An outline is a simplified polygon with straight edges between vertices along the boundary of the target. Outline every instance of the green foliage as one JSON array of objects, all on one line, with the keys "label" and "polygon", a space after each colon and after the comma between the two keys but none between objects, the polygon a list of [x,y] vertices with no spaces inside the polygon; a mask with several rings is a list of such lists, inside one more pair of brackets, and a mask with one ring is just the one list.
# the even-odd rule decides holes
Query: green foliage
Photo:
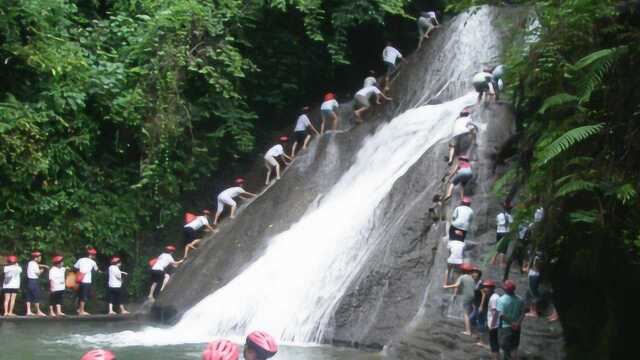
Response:
[{"label": "green foliage", "polygon": [[540,150],[540,159],[544,164],[576,144],[598,133],[604,128],[604,123],[599,124],[583,126],[572,129],[563,134],[551,143],[547,145]]}]

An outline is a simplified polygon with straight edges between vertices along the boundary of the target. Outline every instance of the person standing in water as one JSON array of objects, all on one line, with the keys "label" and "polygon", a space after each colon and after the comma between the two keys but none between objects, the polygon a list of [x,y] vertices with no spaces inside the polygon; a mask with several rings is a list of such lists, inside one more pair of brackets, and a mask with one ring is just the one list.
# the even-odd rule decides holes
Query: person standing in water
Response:
[{"label": "person standing in water", "polygon": [[386,68],[385,84],[388,88],[389,84],[390,76],[396,71],[397,67],[397,63],[398,59],[404,61],[403,57],[399,50],[392,46],[392,42],[388,41],[386,46],[383,50],[382,55],[383,62]]},{"label": "person standing in water", "polygon": [[18,260],[15,255],[10,255],[6,257],[6,264],[4,267],[4,278],[2,290],[4,294],[4,316],[16,316],[14,312],[15,303],[17,294],[20,288],[22,269],[17,262]]},{"label": "person standing in water", "polygon": [[113,309],[119,309],[121,314],[130,314],[125,308],[121,301],[122,295],[122,275],[127,275],[129,274],[120,270],[121,263],[121,259],[115,255],[111,260],[111,264],[108,270],[108,280],[109,294],[108,315],[114,315],[118,314]]},{"label": "person standing in water", "polygon": [[203,215],[198,216],[183,227],[183,233],[185,244],[184,250],[184,254],[183,258],[187,258],[189,251],[195,249],[202,239],[198,237],[198,232],[201,228],[206,227],[209,231],[213,232],[214,228],[209,224],[209,210],[203,210]]},{"label": "person standing in water", "polygon": [[301,145],[302,150],[306,149],[311,136],[308,132],[308,128],[311,128],[316,135],[319,135],[319,133],[312,123],[307,115],[310,109],[308,106],[302,107],[302,113],[297,119],[296,124],[294,130],[294,142],[292,146],[291,154],[291,158],[295,158],[296,149],[299,142]]},{"label": "person standing in water", "polygon": [[357,123],[363,123],[362,114],[370,108],[370,100],[371,96],[376,95],[376,104],[381,104],[381,97],[388,101],[392,101],[392,98],[388,97],[381,91],[375,86],[371,86],[360,89],[356,94],[354,98],[357,109],[354,112],[356,119]]},{"label": "person standing in water", "polygon": [[478,104],[482,101],[484,94],[485,96],[485,100],[489,101],[495,98],[495,92],[492,81],[493,76],[489,70],[485,70],[473,76],[473,85],[475,89],[478,93]]},{"label": "person standing in water", "polygon": [[79,302],[78,315],[84,316],[85,315],[90,315],[85,309],[86,302],[88,301],[91,292],[92,278],[92,271],[99,271],[98,265],[94,260],[98,252],[93,248],[89,248],[87,251],[87,256],[79,259],[74,265],[77,273],[76,277],[76,281],[79,282],[78,297]]},{"label": "person standing in water", "polygon": [[254,331],[247,336],[244,348],[244,360],[265,360],[271,358],[277,353],[278,349],[277,343],[273,337],[265,332],[261,331]]},{"label": "person standing in water", "polygon": [[50,292],[49,309],[49,313],[51,317],[60,316],[67,316],[62,311],[63,296],[65,291],[65,273],[66,269],[63,265],[63,256],[58,255],[53,257],[52,262],[53,266],[49,269],[49,288]]},{"label": "person standing in water", "polygon": [[278,159],[282,157],[286,166],[288,164],[287,160],[292,161],[293,159],[285,154],[284,145],[290,139],[286,136],[282,136],[279,138],[280,144],[275,145],[268,150],[264,155],[265,165],[267,169],[267,173],[265,182],[265,186],[269,184],[272,168],[275,168],[276,172],[276,179],[279,180],[280,178],[280,165]]},{"label": "person standing in water", "polygon": [[324,96],[324,100],[320,107],[322,120],[320,134],[324,134],[325,125],[325,121],[331,120],[332,124],[332,129],[333,131],[337,130],[337,127],[339,119],[337,113],[339,107],[339,103],[335,99],[335,95],[332,93],[328,93]]},{"label": "person standing in water", "polygon": [[227,205],[231,207],[231,210],[229,218],[234,219],[237,206],[236,200],[232,199],[238,196],[251,198],[257,196],[256,194],[243,190],[244,178],[238,178],[234,181],[237,186],[229,188],[223,191],[218,195],[217,200],[217,210],[214,221],[214,225],[218,225],[219,218],[224,208],[224,205]]},{"label": "person standing in water", "polygon": [[448,200],[452,195],[454,187],[459,184],[460,186],[460,197],[463,198],[464,196],[464,188],[471,179],[472,179],[473,175],[471,163],[469,161],[468,157],[464,156],[459,156],[457,165],[452,172],[450,172],[448,176],[448,180],[450,183],[448,187],[447,192],[443,201]]},{"label": "person standing in water", "polygon": [[417,49],[420,50],[423,40],[429,38],[429,34],[439,25],[436,15],[435,11],[430,11],[426,12],[421,12],[417,22],[419,35],[419,41]]},{"label": "person standing in water", "polygon": [[151,284],[148,299],[155,302],[156,290],[159,284],[160,288],[156,293],[162,292],[170,279],[170,275],[165,272],[168,266],[177,267],[185,260],[175,261],[172,255],[176,250],[175,246],[169,245],[165,247],[165,251],[153,261],[151,271]]},{"label": "person standing in water", "polygon": [[[39,282],[39,276],[48,266],[40,264],[42,260],[42,253],[36,250],[31,253],[32,260],[27,264],[27,280],[26,303],[26,316],[31,316],[35,315],[40,316],[46,316],[46,314],[40,310],[40,306],[41,290]],[[35,304],[36,313],[34,314],[31,310],[31,303]]]}]

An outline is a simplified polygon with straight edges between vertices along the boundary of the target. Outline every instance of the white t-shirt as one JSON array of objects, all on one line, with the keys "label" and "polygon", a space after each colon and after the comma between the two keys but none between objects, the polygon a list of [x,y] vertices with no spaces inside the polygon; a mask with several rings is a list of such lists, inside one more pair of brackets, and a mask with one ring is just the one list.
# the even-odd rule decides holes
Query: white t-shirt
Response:
[{"label": "white t-shirt", "polygon": [[499,324],[499,318],[497,308],[497,304],[500,297],[497,293],[491,295],[488,303],[487,322],[487,326],[491,329],[497,329]]},{"label": "white t-shirt", "polygon": [[511,214],[505,212],[501,212],[496,216],[497,232],[498,233],[508,233],[510,229],[509,229],[511,224],[513,223],[513,218]]},{"label": "white t-shirt", "polygon": [[270,148],[267,152],[264,157],[266,159],[270,158],[274,158],[278,156],[280,156],[284,154],[284,149],[281,143]]},{"label": "white t-shirt", "polygon": [[61,291],[65,290],[65,269],[62,267],[58,268],[57,266],[53,266],[49,271],[49,277],[50,291],[54,292],[57,291]]},{"label": "white t-shirt", "polygon": [[228,198],[232,199],[232,198],[236,197],[245,192],[243,188],[241,187],[232,187],[223,191],[219,194],[218,198],[225,199],[223,198]]},{"label": "white t-shirt", "polygon": [[321,110],[330,110],[332,111],[338,108],[339,108],[339,104],[335,99],[331,99],[333,100],[325,101],[321,104]]},{"label": "white t-shirt", "polygon": [[309,127],[311,124],[310,120],[306,114],[303,114],[298,117],[294,131],[305,131],[307,127]]},{"label": "white t-shirt", "polygon": [[198,230],[204,226],[209,224],[209,222],[206,216],[197,216],[196,218],[184,226],[184,227],[188,227],[194,229],[194,230]]},{"label": "white t-shirt", "polygon": [[120,288],[122,285],[122,275],[120,269],[117,265],[111,265],[108,269],[108,286],[111,288]]},{"label": "white t-shirt", "polygon": [[485,72],[480,72],[473,77],[473,83],[484,83],[482,82],[488,83],[490,82],[492,78],[492,74]]},{"label": "white t-shirt", "polygon": [[80,259],[74,264],[74,268],[78,269],[80,273],[84,273],[84,276],[81,282],[85,284],[90,284],[92,281],[92,271],[98,271],[98,267],[96,262],[93,259],[86,257]]},{"label": "white t-shirt", "polygon": [[30,279],[38,279],[40,274],[40,268],[38,264],[35,260],[29,261],[29,262],[27,266],[27,278]]},{"label": "white t-shirt", "polygon": [[426,17],[429,18],[434,18],[435,20],[436,16],[436,13],[433,11],[429,11],[425,13]]},{"label": "white t-shirt", "polygon": [[464,257],[464,251],[465,243],[461,241],[454,240],[452,241],[448,241],[447,246],[448,250],[450,251],[450,255],[446,261],[450,264],[462,264]]},{"label": "white t-shirt", "polygon": [[12,265],[8,265],[4,267],[4,277],[3,288],[8,289],[20,289],[20,284],[22,269],[17,263]]},{"label": "white t-shirt", "polygon": [[538,222],[542,221],[542,220],[544,216],[544,209],[541,207],[537,209],[534,214],[534,222]]},{"label": "white t-shirt", "polygon": [[530,228],[531,224],[522,224],[519,226],[518,233],[518,238],[520,239],[524,239],[526,236]]},{"label": "white t-shirt", "polygon": [[371,76],[364,78],[364,82],[363,87],[366,87],[375,85],[377,82],[376,78],[372,76]]},{"label": "white t-shirt", "polygon": [[469,207],[464,205],[460,205],[454,209],[452,216],[452,220],[451,225],[457,228],[465,231],[469,231],[470,225],[473,219],[474,214],[473,210]]},{"label": "white t-shirt", "polygon": [[152,270],[155,270],[164,271],[166,267],[175,262],[175,261],[171,254],[165,253],[163,253],[158,257],[156,262],[152,268]]},{"label": "white t-shirt", "polygon": [[453,137],[454,137],[470,132],[471,128],[475,127],[470,116],[465,116],[467,117],[459,117],[454,121],[452,138]]},{"label": "white t-shirt", "polygon": [[384,48],[382,55],[383,61],[386,62],[394,64],[396,63],[397,58],[402,58],[402,54],[396,49],[394,47],[388,46]]},{"label": "white t-shirt", "polygon": [[363,97],[369,98],[371,95],[376,94],[381,94],[381,92],[377,87],[373,86],[369,86],[363,88],[356,93],[356,95],[365,96]]}]

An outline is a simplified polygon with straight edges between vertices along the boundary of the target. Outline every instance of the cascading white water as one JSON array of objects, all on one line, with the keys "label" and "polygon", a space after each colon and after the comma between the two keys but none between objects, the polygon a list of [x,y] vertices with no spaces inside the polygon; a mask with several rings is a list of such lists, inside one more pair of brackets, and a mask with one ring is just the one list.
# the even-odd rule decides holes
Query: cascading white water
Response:
[{"label": "cascading white water", "polygon": [[272,238],[264,255],[226,285],[202,300],[185,314],[179,322],[170,329],[150,328],[141,331],[83,337],[84,342],[109,343],[113,346],[156,345],[205,342],[215,337],[237,338],[254,329],[264,330],[285,342],[305,343],[321,341],[327,324],[338,302],[355,276],[368,259],[368,250],[374,247],[370,236],[371,222],[376,207],[391,189],[393,184],[432,146],[451,135],[453,123],[461,109],[474,103],[477,95],[472,93],[455,100],[437,105],[429,105],[409,110],[380,127],[375,134],[365,140],[352,166],[318,204],[288,230]]}]

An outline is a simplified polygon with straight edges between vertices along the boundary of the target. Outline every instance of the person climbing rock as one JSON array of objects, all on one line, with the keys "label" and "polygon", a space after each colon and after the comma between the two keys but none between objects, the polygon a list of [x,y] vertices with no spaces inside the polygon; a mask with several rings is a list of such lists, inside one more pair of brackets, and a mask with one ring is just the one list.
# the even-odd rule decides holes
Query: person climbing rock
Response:
[{"label": "person climbing rock", "polygon": [[449,285],[451,276],[454,270],[459,270],[460,266],[463,262],[464,258],[464,252],[465,244],[463,241],[455,240],[449,240],[447,243],[447,248],[449,251],[449,256],[447,259],[447,269],[445,273],[444,284],[445,286]]},{"label": "person climbing rock", "polygon": [[466,335],[471,336],[471,328],[469,316],[470,316],[474,309],[473,303],[474,299],[475,283],[474,276],[477,277],[476,267],[469,263],[464,263],[460,265],[460,269],[463,273],[454,284],[442,286],[446,289],[454,288],[454,297],[460,297],[463,310],[464,328],[463,334]]},{"label": "person climbing rock", "polygon": [[482,277],[482,271],[478,269],[471,273],[475,283],[474,291],[473,310],[469,317],[471,329],[475,329],[478,335],[478,341],[483,337],[486,320],[486,306],[484,296],[482,289],[483,284]]},{"label": "person climbing rock", "polygon": [[110,351],[101,349],[97,349],[86,352],[83,356],[82,356],[80,360],[116,360],[116,358],[115,354]]},{"label": "person climbing rock", "polygon": [[228,340],[216,340],[209,343],[205,348],[202,354],[202,360],[238,360],[240,352],[238,345]]},{"label": "person climbing rock", "polygon": [[365,88],[371,86],[379,86],[377,81],[376,76],[375,78],[376,72],[373,70],[369,70],[369,76],[365,78],[363,84],[363,88]]},{"label": "person climbing rock", "polygon": [[217,210],[214,221],[214,225],[218,225],[219,218],[224,208],[224,205],[227,205],[231,207],[231,210],[229,218],[234,219],[237,206],[237,202],[233,199],[238,196],[247,197],[251,198],[257,196],[256,194],[243,190],[244,178],[236,178],[234,182],[237,186],[229,188],[223,191],[218,195],[217,200]]},{"label": "person climbing rock", "polygon": [[339,103],[335,99],[335,95],[332,93],[328,93],[324,96],[324,100],[321,106],[321,118],[322,118],[320,134],[324,134],[325,124],[326,121],[331,120],[332,128],[333,131],[337,130],[339,119],[337,113],[339,107]]},{"label": "person climbing rock", "polygon": [[278,349],[277,343],[273,337],[265,332],[261,331],[254,331],[247,336],[244,348],[244,360],[265,360],[271,358],[277,353]]},{"label": "person climbing rock", "polygon": [[420,50],[423,40],[429,38],[429,34],[439,25],[436,15],[435,11],[429,11],[427,12],[421,12],[419,17],[417,21],[419,36],[419,41],[417,49]]},{"label": "person climbing rock", "polygon": [[4,277],[2,291],[4,294],[4,316],[17,316],[14,312],[15,303],[17,294],[20,288],[22,269],[17,262],[18,260],[15,255],[10,255],[6,257],[6,265],[4,267]]},{"label": "person climbing rock", "polygon": [[280,144],[275,145],[268,150],[264,155],[265,165],[267,169],[267,173],[265,182],[265,186],[269,184],[272,168],[275,168],[276,172],[276,179],[279,180],[280,178],[280,165],[277,158],[283,157],[286,166],[288,164],[287,160],[292,161],[293,159],[285,154],[284,145],[288,140],[288,136],[282,136],[279,138]]},{"label": "person climbing rock", "polygon": [[487,325],[489,332],[489,345],[493,360],[499,360],[500,356],[499,344],[498,339],[499,317],[497,306],[500,295],[495,292],[495,283],[492,279],[483,281],[485,296],[488,300],[487,319]]},{"label": "person climbing rock", "polygon": [[307,148],[308,143],[311,139],[311,135],[307,132],[310,127],[317,136],[319,133],[312,123],[307,115],[310,109],[308,106],[302,107],[302,113],[297,119],[296,124],[294,130],[294,142],[292,146],[291,154],[291,158],[294,158],[298,144],[301,144],[301,149],[303,150]]},{"label": "person climbing rock", "polygon": [[449,151],[448,156],[446,159],[449,166],[451,166],[457,149],[459,153],[463,140],[469,139],[469,147],[475,145],[477,133],[477,125],[473,123],[473,121],[470,115],[471,111],[469,108],[464,108],[460,113],[458,118],[454,122],[452,136],[449,142]]},{"label": "person climbing rock", "polygon": [[474,213],[470,206],[472,201],[471,197],[465,196],[462,200],[461,205],[455,208],[452,214],[451,223],[449,230],[449,240],[465,241],[466,236],[470,229],[473,221]]},{"label": "person climbing rock", "polygon": [[91,293],[92,277],[92,271],[99,271],[98,265],[94,260],[97,254],[96,249],[90,247],[87,251],[87,256],[81,258],[73,265],[77,273],[76,280],[79,284],[78,295],[79,306],[77,311],[79,315],[83,316],[86,315],[91,315],[84,309]]},{"label": "person climbing rock", "polygon": [[[42,258],[42,253],[36,250],[31,253],[32,260],[27,263],[27,278],[26,301],[26,316],[31,316],[35,315],[39,316],[46,316],[46,314],[40,310],[40,306],[41,290],[39,282],[39,276],[44,270],[49,268],[48,266],[41,264]],[[31,304],[34,304],[36,310],[35,314],[31,310]]]},{"label": "person climbing rock", "polygon": [[485,69],[485,70],[476,74],[473,78],[473,85],[475,89],[478,93],[478,104],[482,101],[484,94],[485,98],[485,101],[490,101],[495,95],[495,91],[493,87],[492,80],[492,75],[489,69]]},{"label": "person climbing rock", "polygon": [[108,293],[109,297],[108,310],[108,315],[117,315],[115,309],[120,311],[120,314],[129,314],[122,303],[121,299],[122,297],[122,276],[129,274],[120,270],[121,264],[121,259],[115,255],[111,260],[111,264],[108,270]]},{"label": "person climbing rock", "polygon": [[398,59],[404,61],[402,54],[393,46],[392,42],[388,41],[385,48],[383,49],[382,56],[383,62],[385,66],[386,70],[385,82],[385,86],[388,87],[390,83],[389,84],[390,76],[396,71],[397,67],[397,63]]},{"label": "person climbing rock", "polygon": [[52,258],[52,266],[49,271],[49,288],[50,292],[49,309],[49,315],[53,317],[60,316],[66,316],[66,314],[62,311],[63,297],[65,290],[65,275],[66,267],[63,266],[63,256],[57,255]]},{"label": "person climbing rock", "polygon": [[510,213],[512,207],[510,203],[506,202],[503,205],[503,211],[496,215],[496,252],[489,263],[494,266],[499,263],[503,265],[506,265],[505,255],[509,245],[509,239],[504,237],[509,235],[511,225],[513,222],[513,218]]},{"label": "person climbing rock", "polygon": [[209,231],[213,232],[214,228],[209,224],[209,219],[208,217],[210,213],[208,209],[203,210],[203,215],[198,216],[194,219],[186,224],[183,228],[183,235],[185,244],[184,249],[184,254],[183,258],[187,257],[190,250],[197,248],[198,244],[201,242],[202,238],[198,237],[198,231],[203,228],[205,228]]},{"label": "person climbing rock", "polygon": [[500,64],[493,68],[491,73],[492,77],[492,83],[495,94],[495,99],[498,100],[499,98],[500,93],[504,86],[503,79],[505,72],[505,66],[501,64]]},{"label": "person climbing rock", "polygon": [[[175,246],[171,245],[168,245],[162,254],[152,261],[153,264],[151,268],[151,284],[148,299],[155,302],[155,297],[159,292],[163,291],[166,285],[170,279],[170,275],[166,272],[167,266],[177,267],[185,260],[175,261],[172,255],[176,250]],[[157,292],[156,290],[160,283],[160,288]]]},{"label": "person climbing rock", "polygon": [[516,286],[514,282],[510,280],[506,280],[503,285],[505,294],[500,297],[497,303],[497,310],[499,314],[499,318],[500,324],[498,334],[499,346],[503,353],[503,359],[508,360],[513,358],[517,359],[517,351],[519,346],[522,321],[524,317],[524,303],[521,298],[515,294]]},{"label": "person climbing rock", "polygon": [[361,89],[356,93],[354,98],[356,110],[354,112],[356,119],[357,123],[363,123],[362,114],[370,108],[370,100],[371,96],[376,95],[376,104],[381,104],[380,98],[383,98],[388,101],[392,101],[392,98],[388,97],[381,91],[375,86],[369,86]]},{"label": "person climbing rock", "polygon": [[464,188],[471,179],[472,179],[473,175],[471,163],[469,161],[468,157],[459,155],[457,165],[448,175],[445,179],[446,181],[450,182],[448,187],[447,192],[443,200],[444,201],[448,200],[452,195],[453,190],[456,185],[460,184],[460,197],[463,198],[464,196]]},{"label": "person climbing rock", "polygon": [[537,256],[534,257],[528,270],[528,294],[530,306],[529,311],[524,315],[530,317],[538,317],[539,313],[538,308],[538,304],[540,300],[540,293],[539,289],[540,283],[540,276],[541,276],[538,264],[539,261]]}]

